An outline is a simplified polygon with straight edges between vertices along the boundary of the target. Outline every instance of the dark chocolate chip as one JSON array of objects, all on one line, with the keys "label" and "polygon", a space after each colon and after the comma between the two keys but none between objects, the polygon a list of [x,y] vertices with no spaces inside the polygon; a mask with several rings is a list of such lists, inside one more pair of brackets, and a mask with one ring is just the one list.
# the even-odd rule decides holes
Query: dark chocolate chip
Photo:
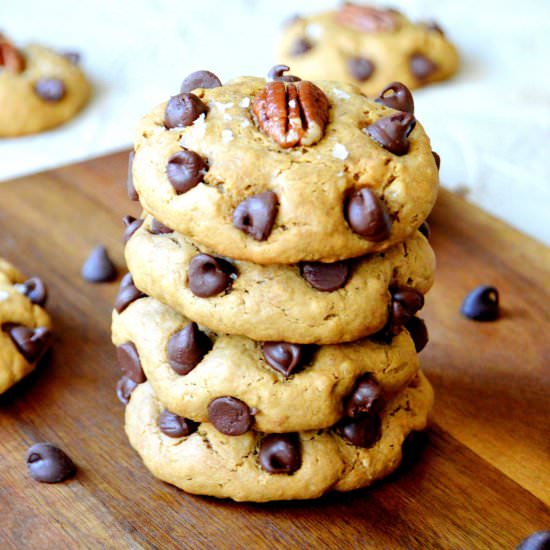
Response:
[{"label": "dark chocolate chip", "polygon": [[350,273],[350,266],[348,262],[344,261],[331,263],[309,262],[301,264],[301,273],[304,278],[311,286],[320,291],[331,292],[339,289],[345,286]]},{"label": "dark chocolate chip", "polygon": [[375,242],[379,242],[385,240],[390,236],[392,223],[385,205],[369,188],[362,188],[355,192],[347,202],[346,209],[346,219],[352,230],[368,240]]},{"label": "dark chocolate chip", "polygon": [[351,75],[356,79],[361,82],[368,80],[372,75],[375,69],[374,63],[370,60],[366,58],[360,57],[353,57],[348,60],[348,68]]},{"label": "dark chocolate chip", "polygon": [[400,286],[391,290],[392,295],[392,299],[389,323],[388,323],[390,331],[394,335],[398,334],[401,330],[402,326],[422,308],[424,304],[424,296],[414,288],[405,286]]},{"label": "dark chocolate chip", "polygon": [[202,181],[206,172],[207,165],[202,157],[193,151],[188,150],[184,150],[176,153],[170,157],[166,167],[166,173],[169,180],[177,194],[185,193],[194,187]]},{"label": "dark chocolate chip", "polygon": [[171,97],[167,104],[165,111],[164,120],[165,125],[167,129],[190,126],[202,113],[207,113],[208,109],[201,99],[194,94],[190,93],[181,93],[181,94]]},{"label": "dark chocolate chip", "polygon": [[282,342],[263,342],[262,349],[265,359],[270,366],[287,378],[297,370],[305,360],[305,346],[297,344]]},{"label": "dark chocolate chip", "polygon": [[299,469],[302,463],[301,454],[301,446],[299,437],[297,433],[273,434],[267,435],[262,439],[259,450],[259,461],[262,469],[272,474],[291,474]]},{"label": "dark chocolate chip", "polygon": [[173,233],[173,230],[156,219],[152,218],[150,225],[149,232],[156,235],[161,234],[166,234]]},{"label": "dark chocolate chip", "polygon": [[487,285],[481,285],[469,293],[466,297],[461,308],[461,313],[469,319],[480,321],[493,321],[499,318],[500,314],[499,299],[499,292],[495,287]]},{"label": "dark chocolate chip", "polygon": [[236,276],[236,270],[228,261],[205,254],[198,254],[192,258],[188,270],[188,282],[190,290],[197,296],[204,298],[214,296],[230,288],[233,280]]},{"label": "dark chocolate chip", "polygon": [[404,156],[409,150],[409,145],[408,137],[414,128],[416,123],[415,117],[409,113],[401,112],[400,113],[381,118],[374,123],[370,125],[365,129],[369,136],[377,143],[385,149],[398,156]]},{"label": "dark chocolate chip", "polygon": [[283,74],[291,69],[286,65],[275,65],[269,70],[268,75],[268,80],[271,81],[296,82],[301,80],[298,76]]},{"label": "dark chocolate chip", "polygon": [[202,359],[212,348],[212,343],[209,337],[204,333],[200,331],[196,323],[192,322],[186,326],[171,337],[167,345],[167,354],[169,363],[172,369],[177,373],[181,375],[186,375],[199,364]]},{"label": "dark chocolate chip", "polygon": [[93,249],[84,263],[81,272],[82,277],[89,282],[96,283],[113,281],[117,276],[117,270],[108,254],[105,246],[100,245]]},{"label": "dark chocolate chip", "polygon": [[165,409],[161,413],[159,417],[158,425],[161,432],[170,437],[175,438],[179,438],[189,436],[197,430],[199,423],[193,421],[177,415]]},{"label": "dark chocolate chip", "polygon": [[[375,100],[375,102],[379,103],[391,108],[407,113],[414,114],[414,99],[409,89],[403,84],[399,82],[392,82],[384,88]],[[393,93],[388,95],[388,91]]]},{"label": "dark chocolate chip", "polygon": [[356,446],[366,448],[372,447],[380,437],[381,425],[379,414],[374,414],[354,419],[348,418],[342,420],[337,426],[337,432],[346,440]]},{"label": "dark chocolate chip", "polygon": [[429,340],[428,330],[424,321],[418,317],[413,316],[405,323],[405,327],[409,333],[414,343],[416,352],[418,353],[424,349],[427,344]]},{"label": "dark chocolate chip", "polygon": [[222,86],[222,84],[218,77],[212,72],[205,70],[199,70],[188,75],[182,82],[180,90],[181,93],[187,93],[199,88],[208,89],[216,88]]},{"label": "dark chocolate chip", "polygon": [[19,325],[5,325],[5,328],[14,344],[20,352],[29,363],[33,363],[39,360],[49,346],[51,339],[51,331],[45,327],[39,327],[34,329]]},{"label": "dark chocolate chip", "polygon": [[122,376],[117,383],[116,388],[116,394],[120,402],[126,405],[129,402],[131,394],[138,385],[138,384],[126,376]]},{"label": "dark chocolate chip", "polygon": [[355,418],[378,412],[382,406],[382,391],[380,386],[377,381],[368,374],[363,374],[356,382],[352,391],[347,397],[344,404],[344,411],[346,417]]},{"label": "dark chocolate chip", "polygon": [[59,102],[65,95],[66,91],[64,83],[60,80],[56,78],[41,78],[36,81],[34,87],[36,93],[44,100],[50,102]]},{"label": "dark chocolate chip", "polygon": [[313,48],[313,44],[307,39],[303,37],[296,39],[289,52],[289,55],[294,56],[299,56],[304,54]]},{"label": "dark chocolate chip", "polygon": [[76,51],[64,51],[66,52],[62,52],[62,56],[66,59],[71,63],[76,66],[80,65],[81,61],[81,57],[82,57],[80,53]]},{"label": "dark chocolate chip", "polygon": [[117,347],[117,357],[119,365],[124,375],[137,384],[145,383],[146,378],[142,368],[140,358],[136,346],[131,342],[127,342]]},{"label": "dark chocolate chip", "polygon": [[137,192],[134,186],[133,179],[133,175],[132,170],[135,153],[133,150],[129,155],[128,165],[127,184],[127,193],[130,200],[134,201],[138,201],[139,197]]},{"label": "dark chocolate chip", "polygon": [[133,278],[129,272],[121,279],[119,290],[115,299],[114,308],[120,315],[130,304],[139,299],[147,296],[134,286]]},{"label": "dark chocolate chip", "polygon": [[272,230],[278,210],[278,199],[276,194],[270,190],[247,198],[236,207],[233,214],[233,223],[236,228],[246,233],[258,241],[263,241],[268,238]]},{"label": "dark chocolate chip", "polygon": [[135,217],[127,215],[123,219],[123,223],[125,227],[123,234],[123,242],[127,243],[132,236],[141,226],[143,222],[143,219],[136,219]]},{"label": "dark chocolate chip", "polygon": [[440,156],[437,152],[433,151],[432,150],[432,154],[434,158],[438,171],[440,168],[441,161]]},{"label": "dark chocolate chip", "polygon": [[516,550],[550,550],[550,530],[545,530],[534,533],[522,541],[516,548]]},{"label": "dark chocolate chip", "polygon": [[48,293],[47,292],[47,287],[41,279],[37,277],[34,277],[27,280],[23,283],[18,286],[19,291],[27,297],[32,303],[40,306],[44,306],[47,300]]},{"label": "dark chocolate chip", "polygon": [[431,236],[431,231],[429,223],[425,220],[421,225],[418,230],[429,240]]},{"label": "dark chocolate chip", "polygon": [[242,401],[236,398],[228,396],[219,397],[211,401],[208,407],[208,419],[214,425],[217,430],[226,435],[233,436],[244,434],[250,429],[254,421],[254,417],[252,412],[248,406]]},{"label": "dark chocolate chip", "polygon": [[36,481],[47,483],[57,483],[63,481],[72,476],[76,473],[76,468],[74,463],[66,453],[57,447],[49,443],[37,443],[30,447],[27,452],[26,459],[29,475]]},{"label": "dark chocolate chip", "polygon": [[424,55],[420,53],[414,53],[410,58],[409,63],[409,67],[413,75],[419,80],[423,81],[429,78],[433,73],[437,71],[438,67],[434,62]]}]

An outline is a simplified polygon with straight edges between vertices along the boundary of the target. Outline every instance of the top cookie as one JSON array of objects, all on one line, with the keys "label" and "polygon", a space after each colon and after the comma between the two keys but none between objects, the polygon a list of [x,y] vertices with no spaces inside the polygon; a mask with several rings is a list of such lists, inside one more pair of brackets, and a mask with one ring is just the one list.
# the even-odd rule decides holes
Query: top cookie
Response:
[{"label": "top cookie", "polygon": [[458,51],[446,38],[441,28],[434,22],[413,23],[396,10],[344,3],[338,11],[332,11],[308,17],[297,17],[284,29],[277,51],[277,59],[281,62],[288,64],[303,78],[336,80],[355,83],[368,95],[377,95],[388,82],[399,81],[413,89],[437,81],[447,79],[457,71],[459,63]]},{"label": "top cookie", "polygon": [[164,224],[221,255],[262,264],[314,261],[332,262],[383,250],[413,234],[430,212],[437,195],[438,173],[428,137],[412,114],[410,101],[393,101],[400,111],[369,100],[355,87],[347,84],[302,81],[275,70],[270,82],[260,78],[244,77],[214,88],[199,88],[172,98],[143,118],[138,128],[133,166],[133,185],[144,209]]}]

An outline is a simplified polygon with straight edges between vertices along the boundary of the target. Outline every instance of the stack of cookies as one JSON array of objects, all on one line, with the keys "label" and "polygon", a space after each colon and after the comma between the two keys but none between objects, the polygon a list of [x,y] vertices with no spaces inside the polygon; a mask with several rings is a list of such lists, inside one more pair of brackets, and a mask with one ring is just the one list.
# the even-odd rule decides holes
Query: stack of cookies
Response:
[{"label": "stack of cookies", "polygon": [[122,281],[113,316],[113,339],[124,376],[118,384],[119,397],[126,402],[126,433],[152,474],[189,492],[250,501],[315,498],[330,490],[347,491],[367,485],[398,467],[403,440],[412,431],[424,429],[432,402],[432,389],[420,370],[417,355],[427,341],[426,325],[416,316],[432,283],[435,263],[423,223],[435,202],[439,170],[427,136],[413,114],[413,100],[407,88],[394,82],[373,102],[351,84],[303,81],[286,73],[287,67],[275,66],[266,78],[242,77],[223,86],[214,74],[202,70],[184,80],[181,93],[153,110],[139,125],[130,172],[128,194],[145,209],[142,219],[126,218],[126,259],[130,272]]}]

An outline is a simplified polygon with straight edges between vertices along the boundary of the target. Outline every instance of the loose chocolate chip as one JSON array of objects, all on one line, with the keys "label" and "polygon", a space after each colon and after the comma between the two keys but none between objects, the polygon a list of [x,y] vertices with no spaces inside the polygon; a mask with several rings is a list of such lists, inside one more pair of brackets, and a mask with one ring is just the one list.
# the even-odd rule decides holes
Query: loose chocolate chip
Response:
[{"label": "loose chocolate chip", "polygon": [[440,168],[441,161],[440,156],[437,152],[433,151],[432,150],[432,154],[434,158],[438,171]]},{"label": "loose chocolate chip", "polygon": [[397,114],[381,118],[374,123],[368,126],[365,130],[372,139],[386,150],[398,156],[404,156],[409,150],[409,145],[408,137],[414,128],[416,123],[415,117],[409,113],[401,112]]},{"label": "loose chocolate chip", "polygon": [[131,342],[127,342],[117,347],[117,357],[119,365],[124,375],[137,384],[145,383],[146,378],[142,368],[140,358],[136,346]]},{"label": "loose chocolate chip", "polygon": [[236,275],[236,270],[229,262],[206,254],[199,254],[193,257],[189,265],[188,274],[188,282],[190,290],[197,296],[204,298],[214,296],[231,287],[232,282]]},{"label": "loose chocolate chip", "polygon": [[382,391],[380,386],[376,380],[372,378],[368,373],[358,378],[351,393],[347,397],[344,404],[344,412],[347,417],[352,418],[356,418],[378,412],[382,406]]},{"label": "loose chocolate chip", "polygon": [[375,242],[379,242],[386,239],[390,236],[392,223],[389,215],[384,203],[368,188],[362,188],[354,193],[347,202],[346,209],[346,219],[352,230],[368,240]]},{"label": "loose chocolate chip", "polygon": [[33,363],[39,360],[48,347],[51,339],[51,333],[49,329],[45,327],[39,327],[34,329],[19,325],[8,325],[5,329],[8,333],[15,346],[28,362]]},{"label": "loose chocolate chip", "polygon": [[130,200],[134,201],[138,201],[139,197],[137,192],[134,186],[133,179],[133,175],[132,170],[135,153],[133,150],[129,155],[128,165],[127,186],[127,193]]},{"label": "loose chocolate chip", "polygon": [[139,299],[146,296],[145,294],[135,287],[131,274],[127,273],[122,279],[120,285],[114,304],[115,309],[120,315],[130,304]]},{"label": "loose chocolate chip", "polygon": [[337,426],[337,432],[345,439],[356,446],[366,448],[372,447],[380,437],[381,422],[378,414],[373,414],[354,419],[350,418],[343,419]]},{"label": "loose chocolate chip", "polygon": [[200,331],[196,323],[192,322],[181,330],[175,333],[168,342],[167,347],[168,360],[171,367],[175,372],[181,375],[185,375],[195,368],[203,358],[212,348],[212,343],[209,337],[204,333]]},{"label": "loose chocolate chip", "polygon": [[195,152],[188,150],[183,150],[172,155],[169,160],[166,167],[166,172],[168,179],[174,188],[177,194],[185,193],[194,187],[203,180],[207,167],[203,158]]},{"label": "loose chocolate chip", "polygon": [[117,276],[117,270],[108,254],[105,246],[100,245],[92,250],[82,267],[81,274],[86,281],[94,283],[107,282],[114,280]]},{"label": "loose chocolate chip", "polygon": [[64,51],[66,52],[62,52],[62,56],[66,59],[71,63],[76,66],[80,65],[81,61],[81,55],[79,52],[75,51]]},{"label": "loose chocolate chip", "polygon": [[122,376],[117,383],[116,388],[116,394],[120,402],[126,405],[129,402],[131,394],[138,385],[138,384],[126,376]]},{"label": "loose chocolate chip", "polygon": [[30,447],[27,453],[26,459],[29,475],[36,481],[48,483],[57,483],[63,481],[76,473],[76,468],[73,462],[67,454],[57,447],[49,443],[37,443]]},{"label": "loose chocolate chip", "polygon": [[550,530],[545,530],[534,533],[522,541],[516,548],[516,550],[550,550]]},{"label": "loose chocolate chip", "polygon": [[289,55],[294,56],[299,56],[304,54],[313,48],[313,44],[307,39],[303,37],[297,39],[292,46],[289,52]]},{"label": "loose chocolate chip", "polygon": [[264,437],[260,445],[259,454],[259,459],[262,469],[272,474],[290,474],[298,470],[302,465],[300,440],[297,433],[286,433],[284,434],[269,434]]},{"label": "loose chocolate chip", "polygon": [[278,199],[276,193],[267,191],[248,198],[241,202],[234,211],[233,216],[233,225],[253,238],[258,241],[263,241],[268,238],[272,230],[278,209]]},{"label": "loose chocolate chip", "polygon": [[222,84],[218,77],[212,72],[205,70],[199,70],[188,75],[183,81],[179,92],[184,93],[190,92],[198,88],[210,89],[222,86]]},{"label": "loose chocolate chip", "polygon": [[35,82],[34,88],[36,93],[44,100],[50,102],[59,102],[65,95],[66,91],[64,83],[60,80],[56,78],[41,78]]},{"label": "loose chocolate chip", "polygon": [[348,67],[349,71],[354,78],[361,82],[368,80],[372,75],[375,69],[374,63],[370,60],[366,58],[360,57],[353,57],[348,60]]},{"label": "loose chocolate chip", "polygon": [[141,226],[143,222],[143,219],[136,219],[135,217],[127,215],[123,219],[123,223],[125,227],[123,234],[123,242],[127,243],[132,236]]},{"label": "loose chocolate chip", "polygon": [[27,280],[21,284],[17,287],[19,291],[29,299],[32,303],[40,306],[44,306],[47,300],[48,293],[47,292],[47,287],[41,279],[37,277],[34,277]]},{"label": "loose chocolate chip", "polygon": [[[391,108],[407,113],[414,114],[414,99],[409,89],[403,84],[399,82],[392,82],[384,88],[380,94],[375,100],[375,102],[379,103]],[[389,95],[387,94],[393,92]]]},{"label": "loose chocolate chip", "polygon": [[301,273],[304,278],[311,286],[320,291],[331,292],[339,289],[345,286],[350,273],[350,267],[348,262],[344,261],[329,263],[313,262],[303,263],[301,266]]},{"label": "loose chocolate chip", "polygon": [[226,435],[233,436],[244,434],[250,429],[254,421],[253,413],[247,405],[242,401],[236,398],[228,396],[219,397],[210,402],[208,409],[208,420],[215,426],[217,430]]},{"label": "loose chocolate chip", "polygon": [[199,424],[189,419],[177,415],[165,409],[160,414],[158,423],[160,431],[171,438],[179,438],[189,436],[197,430]]},{"label": "loose chocolate chip", "polygon": [[167,129],[190,126],[202,113],[207,113],[208,109],[199,97],[191,93],[181,93],[181,94],[171,97],[166,106],[164,120],[165,125]]},{"label": "loose chocolate chip", "polygon": [[461,308],[461,313],[469,319],[480,321],[493,321],[499,318],[500,314],[499,299],[499,292],[495,287],[486,285],[481,285],[469,293],[466,297]]},{"label": "loose chocolate chip", "polygon": [[301,80],[298,76],[283,74],[291,69],[286,65],[275,65],[269,70],[268,75],[268,81],[296,82]]},{"label": "loose chocolate chip", "polygon": [[305,360],[305,346],[297,344],[282,342],[264,342],[262,345],[262,350],[267,363],[273,368],[287,378],[297,370]]},{"label": "loose chocolate chip", "polygon": [[413,75],[419,80],[423,81],[429,78],[433,73],[437,71],[438,67],[435,63],[424,55],[420,53],[414,53],[410,58],[409,63],[409,67]]},{"label": "loose chocolate chip", "polygon": [[419,228],[419,231],[429,240],[431,236],[431,231],[429,223],[426,221],[424,221]]},{"label": "loose chocolate chip", "polygon": [[418,353],[423,350],[429,341],[429,337],[427,329],[425,322],[421,319],[415,316],[413,316],[405,323],[405,327],[409,333],[414,343],[416,352]]},{"label": "loose chocolate chip", "polygon": [[156,219],[152,218],[150,225],[150,227],[149,232],[156,235],[161,234],[166,234],[173,233],[173,230]]}]

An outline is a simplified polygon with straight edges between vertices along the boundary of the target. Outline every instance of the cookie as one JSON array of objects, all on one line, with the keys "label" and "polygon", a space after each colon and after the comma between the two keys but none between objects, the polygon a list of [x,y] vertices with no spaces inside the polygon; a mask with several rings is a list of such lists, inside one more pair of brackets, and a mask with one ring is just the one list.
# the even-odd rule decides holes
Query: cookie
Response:
[{"label": "cookie", "polygon": [[133,184],[143,208],[162,223],[221,255],[260,264],[288,264],[309,261],[333,262],[383,250],[412,236],[428,215],[436,199],[438,172],[428,137],[413,115],[367,99],[356,86],[331,82],[286,81],[275,71],[270,82],[261,78],[243,77],[223,86],[183,93],[160,105],[141,120],[136,135],[133,165]]},{"label": "cookie", "polygon": [[0,114],[0,137],[16,136],[37,133],[57,126],[71,119],[86,103],[91,93],[91,87],[84,74],[72,58],[38,45],[32,45],[19,50],[4,37],[0,35]]},{"label": "cookie", "polygon": [[[191,427],[183,421],[176,425],[175,435],[173,418],[167,430],[165,425],[170,418],[148,382],[138,386],[133,393],[126,411],[126,431],[131,443],[153,475],[188,492],[243,501],[264,501],[316,498],[329,490],[348,491],[369,485],[392,472],[401,462],[403,441],[410,432],[424,429],[433,399],[431,385],[420,373],[409,386],[389,401],[381,412],[376,441],[366,448],[353,445],[333,430],[307,431],[288,436],[250,432],[237,436],[222,435],[212,424],[205,423]],[[189,435],[174,437],[177,433]]]},{"label": "cookie", "polygon": [[435,263],[433,252],[424,236],[418,231],[404,243],[395,245],[386,252],[358,258],[330,266],[314,264],[264,266],[242,261],[228,261],[212,254],[210,249],[200,247],[176,232],[154,234],[158,229],[149,216],[126,244],[126,260],[135,285],[144,293],[170,305],[193,320],[218,332],[242,335],[258,341],[279,340],[304,344],[310,343],[327,344],[352,341],[380,330],[387,321],[392,289],[405,285],[425,294],[431,286]]},{"label": "cookie", "polygon": [[208,405],[218,397],[227,396],[240,400],[255,412],[253,429],[268,432],[292,432],[330,427],[345,415],[346,405],[360,380],[367,380],[380,399],[402,389],[417,373],[419,366],[414,343],[406,330],[401,331],[388,345],[365,339],[353,343],[318,347],[280,343],[260,343],[240,336],[218,335],[194,324],[190,320],[152,298],[144,297],[133,302],[119,314],[113,313],[112,339],[115,346],[133,343],[145,375],[164,405],[172,412],[198,422],[208,421]]},{"label": "cookie", "polygon": [[315,80],[333,80],[357,84],[366,95],[376,97],[385,86],[393,81],[398,81],[413,89],[451,77],[459,68],[459,57],[456,48],[449,42],[441,28],[434,22],[414,23],[395,10],[345,3],[337,10],[306,17],[295,18],[283,31],[277,50],[277,61],[291,66],[294,73],[304,78]]},{"label": "cookie", "polygon": [[0,258],[0,395],[33,370],[36,365],[49,346],[50,342],[50,318],[43,308],[47,297],[47,291],[43,282],[37,278],[25,279],[15,267]]}]

